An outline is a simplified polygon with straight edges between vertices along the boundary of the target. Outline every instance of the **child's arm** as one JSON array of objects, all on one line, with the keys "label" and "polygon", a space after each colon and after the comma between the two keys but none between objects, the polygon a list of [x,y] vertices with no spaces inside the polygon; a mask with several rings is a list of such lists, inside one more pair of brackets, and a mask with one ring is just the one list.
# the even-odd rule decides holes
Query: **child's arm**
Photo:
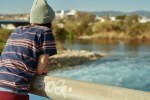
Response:
[{"label": "child's arm", "polygon": [[38,60],[37,72],[35,73],[38,75],[47,74],[48,72],[47,66],[49,57],[49,54],[43,54],[45,55],[40,55],[39,59]]}]

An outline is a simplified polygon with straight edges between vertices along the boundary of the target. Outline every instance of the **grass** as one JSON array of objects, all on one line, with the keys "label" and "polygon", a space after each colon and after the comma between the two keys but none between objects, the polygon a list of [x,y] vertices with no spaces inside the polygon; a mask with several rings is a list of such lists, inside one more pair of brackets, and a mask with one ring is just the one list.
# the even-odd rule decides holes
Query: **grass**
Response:
[{"label": "grass", "polygon": [[0,28],[0,55],[4,47],[9,36],[12,30],[8,30],[6,29]]},{"label": "grass", "polygon": [[4,42],[0,41],[0,55],[2,51],[6,43],[7,42]]}]

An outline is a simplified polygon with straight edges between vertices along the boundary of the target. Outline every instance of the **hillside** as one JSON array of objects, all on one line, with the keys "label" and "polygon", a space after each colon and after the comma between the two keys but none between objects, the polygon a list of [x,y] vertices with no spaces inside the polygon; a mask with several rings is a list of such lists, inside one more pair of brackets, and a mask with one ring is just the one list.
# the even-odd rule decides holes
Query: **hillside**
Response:
[{"label": "hillside", "polygon": [[113,11],[100,11],[102,12],[98,11],[94,11],[92,12],[94,15],[101,16],[113,16],[126,15],[131,15],[135,14],[141,16],[143,16],[150,17],[150,11],[139,11],[127,12]]}]

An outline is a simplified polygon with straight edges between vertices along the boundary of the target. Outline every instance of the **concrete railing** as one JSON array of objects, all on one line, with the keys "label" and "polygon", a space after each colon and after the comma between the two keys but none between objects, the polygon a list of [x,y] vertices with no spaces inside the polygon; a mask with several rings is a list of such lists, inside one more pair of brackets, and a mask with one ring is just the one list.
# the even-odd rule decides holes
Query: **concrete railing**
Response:
[{"label": "concrete railing", "polygon": [[80,81],[64,78],[60,77],[48,76],[39,76],[35,78],[32,84],[31,93],[41,96],[48,97],[54,100],[150,100],[150,92],[139,91],[135,90],[122,88],[118,87],[114,87],[110,86],[102,85],[91,83]]}]

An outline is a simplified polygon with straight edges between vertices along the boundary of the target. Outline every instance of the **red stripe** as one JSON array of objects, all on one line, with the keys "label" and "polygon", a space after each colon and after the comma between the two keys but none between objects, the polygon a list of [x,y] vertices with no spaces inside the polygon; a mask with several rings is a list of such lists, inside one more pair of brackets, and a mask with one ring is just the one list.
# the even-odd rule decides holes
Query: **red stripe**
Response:
[{"label": "red stripe", "polygon": [[5,72],[0,72],[0,74],[7,74],[11,75],[16,76],[23,79],[28,82],[28,79],[24,77],[13,73]]},{"label": "red stripe", "polygon": [[8,86],[21,90],[27,90],[31,87],[28,85],[16,85],[16,83],[14,82],[12,82],[4,80],[0,80],[0,85],[4,85]]},{"label": "red stripe", "polygon": [[6,42],[9,43],[24,43],[35,47],[36,49],[38,47],[34,41],[27,39],[20,39],[22,40],[18,39],[10,39]]},{"label": "red stripe", "polygon": [[23,63],[15,60],[6,59],[4,60],[3,61],[3,66],[15,69],[17,69],[17,68],[29,74],[34,75],[36,71],[37,70],[33,70],[29,69],[30,68]]}]

